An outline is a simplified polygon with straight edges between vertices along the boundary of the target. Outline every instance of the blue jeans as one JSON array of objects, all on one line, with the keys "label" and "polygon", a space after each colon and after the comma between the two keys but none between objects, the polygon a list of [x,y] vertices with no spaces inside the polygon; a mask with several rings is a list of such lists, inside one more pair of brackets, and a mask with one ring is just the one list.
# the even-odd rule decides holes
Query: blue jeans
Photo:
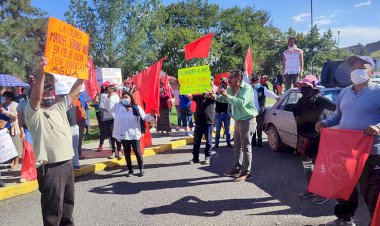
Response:
[{"label": "blue jeans", "polygon": [[215,145],[219,145],[220,136],[220,132],[223,122],[224,128],[224,130],[226,135],[226,139],[228,146],[230,143],[230,136],[231,138],[230,131],[230,118],[228,114],[226,113],[220,114],[222,113],[217,113],[215,114],[216,118],[216,130]]},{"label": "blue jeans", "polygon": [[205,135],[206,141],[206,145],[204,150],[205,158],[206,159],[210,159],[211,154],[212,136],[212,132],[213,126],[212,124],[208,124],[200,125],[196,124],[194,132],[194,136],[193,155],[193,160],[195,161],[199,161],[199,152],[202,139],[203,135]]}]

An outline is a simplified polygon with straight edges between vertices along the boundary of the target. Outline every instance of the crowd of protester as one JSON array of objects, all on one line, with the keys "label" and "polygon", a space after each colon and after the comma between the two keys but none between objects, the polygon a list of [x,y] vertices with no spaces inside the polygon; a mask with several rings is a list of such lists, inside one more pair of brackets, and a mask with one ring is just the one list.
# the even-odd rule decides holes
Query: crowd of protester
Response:
[{"label": "crowd of protester", "polygon": [[[188,164],[210,164],[212,149],[216,150],[220,147],[221,131],[223,127],[227,147],[233,149],[234,156],[231,162],[231,168],[223,175],[232,177],[235,182],[244,181],[251,177],[252,149],[256,146],[262,149],[262,128],[265,115],[266,98],[280,99],[284,77],[279,74],[273,78],[273,92],[268,89],[268,77],[252,75],[249,84],[243,81],[245,74],[239,70],[234,70],[216,86],[211,78],[211,90],[202,94],[181,94],[179,83],[175,89],[160,79],[159,112],[152,111],[146,114],[143,107],[136,104],[133,94],[136,90],[133,84],[128,80],[121,87],[106,81],[102,84],[100,93],[90,102],[84,93],[80,93],[78,87],[83,81],[79,79],[68,95],[54,96],[54,78],[41,72],[36,79],[32,76],[29,81],[31,89],[23,88],[17,97],[11,90],[2,92],[0,119],[5,122],[2,127],[7,128],[18,153],[9,165],[10,169],[18,169],[23,147],[23,139],[34,145],[38,178],[39,183],[50,183],[54,185],[50,188],[40,189],[42,196],[42,208],[44,223],[53,222],[57,220],[50,210],[59,211],[63,204],[64,213],[61,220],[72,222],[73,194],[73,173],[65,174],[72,167],[76,170],[80,169],[80,159],[84,158],[82,151],[82,142],[85,132],[89,135],[89,109],[90,103],[94,107],[99,128],[99,145],[97,151],[102,152],[104,148],[104,140],[109,140],[112,153],[109,159],[125,157],[127,165],[127,176],[134,175],[131,158],[132,148],[136,156],[140,177],[145,175],[140,142],[145,130],[145,121],[151,121],[152,131],[156,131],[162,136],[170,136],[172,131],[170,120],[170,113],[174,107],[177,113],[175,131],[183,130],[183,136],[194,136],[192,157]],[[300,156],[307,183],[309,183],[318,152],[319,128],[337,125],[341,128],[364,130],[365,134],[376,137],[373,150],[360,180],[361,189],[372,218],[374,213],[380,181],[378,169],[374,171],[379,165],[378,136],[380,131],[380,112],[378,98],[372,98],[369,105],[361,94],[370,97],[380,92],[380,86],[369,82],[374,65],[367,57],[358,57],[347,60],[352,69],[351,78],[355,85],[345,88],[341,93],[337,105],[321,95],[317,78],[309,74],[300,80],[297,73],[286,75],[285,82],[287,89],[298,88],[302,95],[295,107],[293,112],[297,127],[298,138],[295,154]],[[358,192],[356,188],[348,201],[340,200],[335,209],[336,220],[326,225],[355,225],[352,218],[358,205]],[[321,205],[329,200],[313,194],[307,188],[297,196],[302,199],[314,198],[311,203]],[[65,183],[58,184],[53,180],[46,179],[45,174],[62,178]],[[64,193],[65,198],[62,205],[51,197]],[[200,160],[200,149],[203,137],[205,139],[204,160]],[[335,112],[332,117],[325,119],[321,116],[326,110]],[[354,103],[363,108],[347,113],[348,105],[354,107]],[[357,113],[364,117],[360,122],[351,122]],[[233,119],[234,124],[233,139],[230,128]],[[68,141],[72,143],[72,149],[68,150],[66,145]],[[295,44],[295,40],[289,38],[289,45]],[[194,112],[191,106],[192,102],[197,104]],[[214,143],[212,133],[214,128],[216,133]],[[302,52],[289,46],[290,51]],[[59,152],[59,144],[65,149]],[[0,187],[5,185],[0,178]]]}]

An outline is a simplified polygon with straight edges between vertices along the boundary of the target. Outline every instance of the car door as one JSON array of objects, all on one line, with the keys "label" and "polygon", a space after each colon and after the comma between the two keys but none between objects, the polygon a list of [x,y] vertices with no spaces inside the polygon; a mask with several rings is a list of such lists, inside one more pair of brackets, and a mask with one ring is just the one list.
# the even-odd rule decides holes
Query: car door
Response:
[{"label": "car door", "polygon": [[301,93],[296,90],[293,91],[289,93],[289,94],[282,102],[277,108],[274,112],[275,114],[276,112],[276,127],[280,137],[283,143],[291,147],[295,148],[297,143],[297,129],[295,119],[293,115],[293,110],[296,104],[301,97]]}]

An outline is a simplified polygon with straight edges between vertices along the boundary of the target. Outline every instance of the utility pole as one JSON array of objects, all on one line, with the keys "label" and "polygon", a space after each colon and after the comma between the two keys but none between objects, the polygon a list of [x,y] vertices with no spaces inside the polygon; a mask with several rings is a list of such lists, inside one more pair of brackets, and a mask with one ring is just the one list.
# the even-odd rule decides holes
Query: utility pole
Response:
[{"label": "utility pole", "polygon": [[340,59],[340,31],[337,31],[338,35],[338,62]]}]

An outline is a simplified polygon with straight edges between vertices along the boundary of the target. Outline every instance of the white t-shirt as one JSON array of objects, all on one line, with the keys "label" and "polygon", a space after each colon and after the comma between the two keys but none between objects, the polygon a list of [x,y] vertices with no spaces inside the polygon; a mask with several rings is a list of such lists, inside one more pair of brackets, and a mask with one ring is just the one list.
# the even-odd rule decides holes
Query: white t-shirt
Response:
[{"label": "white t-shirt", "polygon": [[303,51],[302,50],[297,48],[298,49],[292,50],[287,49],[283,54],[285,58],[285,63],[284,74],[300,74],[301,72],[301,56],[303,53]]},{"label": "white t-shirt", "polygon": [[[108,98],[107,99],[108,94],[106,93],[102,93],[100,97],[99,107],[101,111],[102,115],[102,116],[101,120],[104,121],[115,119],[114,118],[115,115],[114,112],[110,111],[108,107],[104,105],[106,104],[105,103]],[[113,94],[111,97],[111,102],[115,104],[120,102],[120,99],[117,93],[113,93]]]}]

